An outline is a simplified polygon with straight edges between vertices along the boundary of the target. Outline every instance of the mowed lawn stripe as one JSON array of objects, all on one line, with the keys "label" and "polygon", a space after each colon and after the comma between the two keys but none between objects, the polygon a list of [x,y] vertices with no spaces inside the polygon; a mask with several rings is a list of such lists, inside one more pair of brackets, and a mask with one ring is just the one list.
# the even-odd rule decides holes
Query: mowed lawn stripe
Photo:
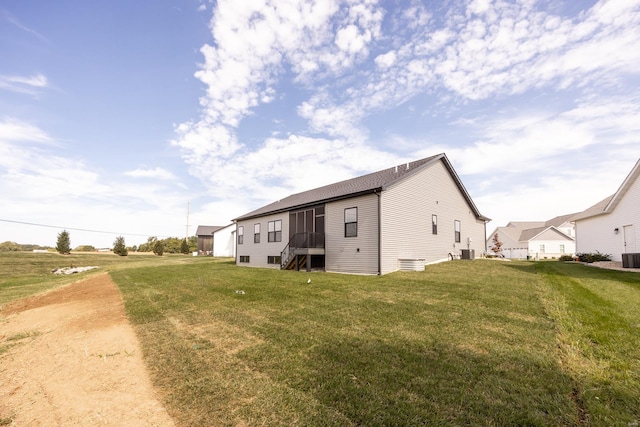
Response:
[{"label": "mowed lawn stripe", "polygon": [[146,359],[174,415],[183,425],[421,425],[425,424],[522,425],[575,425],[583,419],[573,393],[581,387],[562,364],[557,341],[557,326],[542,298],[549,294],[543,275],[537,273],[534,263],[508,263],[478,260],[428,266],[424,272],[391,274],[379,278],[318,273],[311,274],[237,267],[229,262],[121,270],[112,274],[125,296],[127,309],[142,338]]},{"label": "mowed lawn stripe", "polygon": [[558,327],[558,338],[563,364],[580,385],[579,400],[591,425],[634,425],[640,421],[640,273],[613,271],[572,264],[550,263],[540,263],[536,266],[548,285],[550,311],[554,313]]}]

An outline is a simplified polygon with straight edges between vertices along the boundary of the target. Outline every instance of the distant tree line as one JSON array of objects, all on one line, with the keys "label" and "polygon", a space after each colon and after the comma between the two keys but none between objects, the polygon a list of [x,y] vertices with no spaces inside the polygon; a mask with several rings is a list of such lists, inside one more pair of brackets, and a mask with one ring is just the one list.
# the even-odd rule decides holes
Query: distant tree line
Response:
[{"label": "distant tree line", "polygon": [[42,250],[46,250],[50,249],[50,247],[31,244],[19,244],[15,242],[9,241],[4,242],[0,243],[0,252],[24,251]]},{"label": "distant tree line", "polygon": [[135,252],[152,252],[158,255],[162,255],[163,253],[178,254],[178,253],[187,254],[197,251],[197,236],[192,236],[187,239],[174,237],[162,239],[152,236],[147,239],[147,242],[140,245],[138,247],[134,246],[129,249]]},{"label": "distant tree line", "polygon": [[[152,252],[159,256],[165,253],[174,254],[188,254],[197,251],[197,236],[192,236],[187,239],[175,237],[160,239],[154,236],[147,239],[147,242],[140,245],[126,246],[124,237],[118,236],[115,240],[112,248],[113,252],[124,257],[130,252]],[[70,233],[65,230],[58,234],[55,247],[43,246],[31,244],[21,244],[10,241],[6,241],[0,244],[0,252],[44,250],[54,249],[61,254],[69,254],[71,251]],[[94,252],[98,250],[93,245],[79,245],[73,251],[84,252]]]}]

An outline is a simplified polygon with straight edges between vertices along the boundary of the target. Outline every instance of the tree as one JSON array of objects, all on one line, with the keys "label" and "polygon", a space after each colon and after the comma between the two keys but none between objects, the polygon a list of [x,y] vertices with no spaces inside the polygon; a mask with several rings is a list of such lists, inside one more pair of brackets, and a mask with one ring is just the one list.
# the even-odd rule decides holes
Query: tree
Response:
[{"label": "tree", "polygon": [[190,236],[188,240],[189,248],[189,252],[192,253],[197,251],[197,236]]},{"label": "tree", "polygon": [[118,255],[122,256],[126,256],[128,255],[128,251],[125,244],[125,240],[123,236],[118,236],[114,242],[113,252]]},{"label": "tree", "polygon": [[164,250],[167,254],[168,253],[174,254],[181,253],[181,249],[182,239],[175,237],[170,237],[162,240],[162,242],[164,246]]},{"label": "tree", "polygon": [[157,239],[154,243],[153,248],[154,255],[155,254],[159,256],[162,256],[164,252],[164,244],[162,241],[158,240]]},{"label": "tree", "polygon": [[20,249],[19,245],[17,243],[9,241],[4,241],[6,242],[0,243],[0,252],[17,251],[21,250]]},{"label": "tree", "polygon": [[148,237],[148,238],[146,243],[142,243],[138,248],[139,253],[140,252],[149,252],[153,251],[154,244],[156,243],[157,239],[157,237],[153,236]]},{"label": "tree", "polygon": [[189,252],[189,245],[186,238],[182,240],[181,249],[181,253],[184,254],[188,254]]},{"label": "tree", "polygon": [[500,254],[501,252],[501,248],[503,244],[499,239],[499,237],[498,233],[495,233],[493,239],[492,238],[493,245],[491,249],[496,255]]},{"label": "tree", "polygon": [[69,233],[65,230],[62,231],[62,232],[58,234],[57,239],[56,249],[58,253],[63,254],[70,254],[71,249],[70,246],[70,238]]}]

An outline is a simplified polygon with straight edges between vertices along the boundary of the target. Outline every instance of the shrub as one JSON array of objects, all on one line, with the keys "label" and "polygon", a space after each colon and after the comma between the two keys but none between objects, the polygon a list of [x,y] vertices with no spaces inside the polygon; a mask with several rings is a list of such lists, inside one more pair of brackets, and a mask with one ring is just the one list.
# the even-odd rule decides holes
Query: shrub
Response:
[{"label": "shrub", "polygon": [[159,255],[157,256],[162,256],[164,252],[164,244],[162,241],[158,240],[156,240],[153,246],[153,250],[154,254]]},{"label": "shrub", "polygon": [[113,252],[118,255],[122,256],[126,256],[128,255],[128,251],[125,244],[125,240],[123,236],[118,236],[114,242]]},{"label": "shrub", "polygon": [[559,261],[564,262],[569,261],[573,261],[574,259],[574,257],[570,255],[563,255],[559,257]]},{"label": "shrub", "polygon": [[601,261],[611,261],[611,255],[607,254],[603,254],[598,251],[594,252],[596,253],[579,253],[575,255],[577,256],[579,261],[583,262],[590,263]]}]

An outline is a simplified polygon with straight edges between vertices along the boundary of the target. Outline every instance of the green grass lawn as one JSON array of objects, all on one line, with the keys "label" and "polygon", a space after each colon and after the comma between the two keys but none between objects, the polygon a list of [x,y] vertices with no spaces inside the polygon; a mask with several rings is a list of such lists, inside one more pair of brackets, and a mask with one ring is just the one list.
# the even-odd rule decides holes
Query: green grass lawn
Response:
[{"label": "green grass lawn", "polygon": [[[70,283],[96,273],[140,266],[168,265],[206,261],[202,258],[179,255],[172,255],[160,257],[156,256],[151,253],[142,253],[123,257],[110,253],[84,252],[73,252],[69,255],[61,255],[55,252],[44,253],[22,252],[0,252],[0,306],[8,302]],[[52,275],[52,270],[71,266],[81,267],[88,266],[96,266],[100,268],[88,272],[70,275]]]},{"label": "green grass lawn", "polygon": [[640,274],[605,270],[554,261],[541,262],[457,261],[427,267],[424,272],[398,273],[377,277],[295,272],[237,267],[231,262],[196,257],[156,258],[136,261],[129,256],[131,264],[107,267],[124,295],[127,312],[142,342],[145,360],[169,410],[180,425],[380,425],[594,425],[637,425],[640,421]]}]

